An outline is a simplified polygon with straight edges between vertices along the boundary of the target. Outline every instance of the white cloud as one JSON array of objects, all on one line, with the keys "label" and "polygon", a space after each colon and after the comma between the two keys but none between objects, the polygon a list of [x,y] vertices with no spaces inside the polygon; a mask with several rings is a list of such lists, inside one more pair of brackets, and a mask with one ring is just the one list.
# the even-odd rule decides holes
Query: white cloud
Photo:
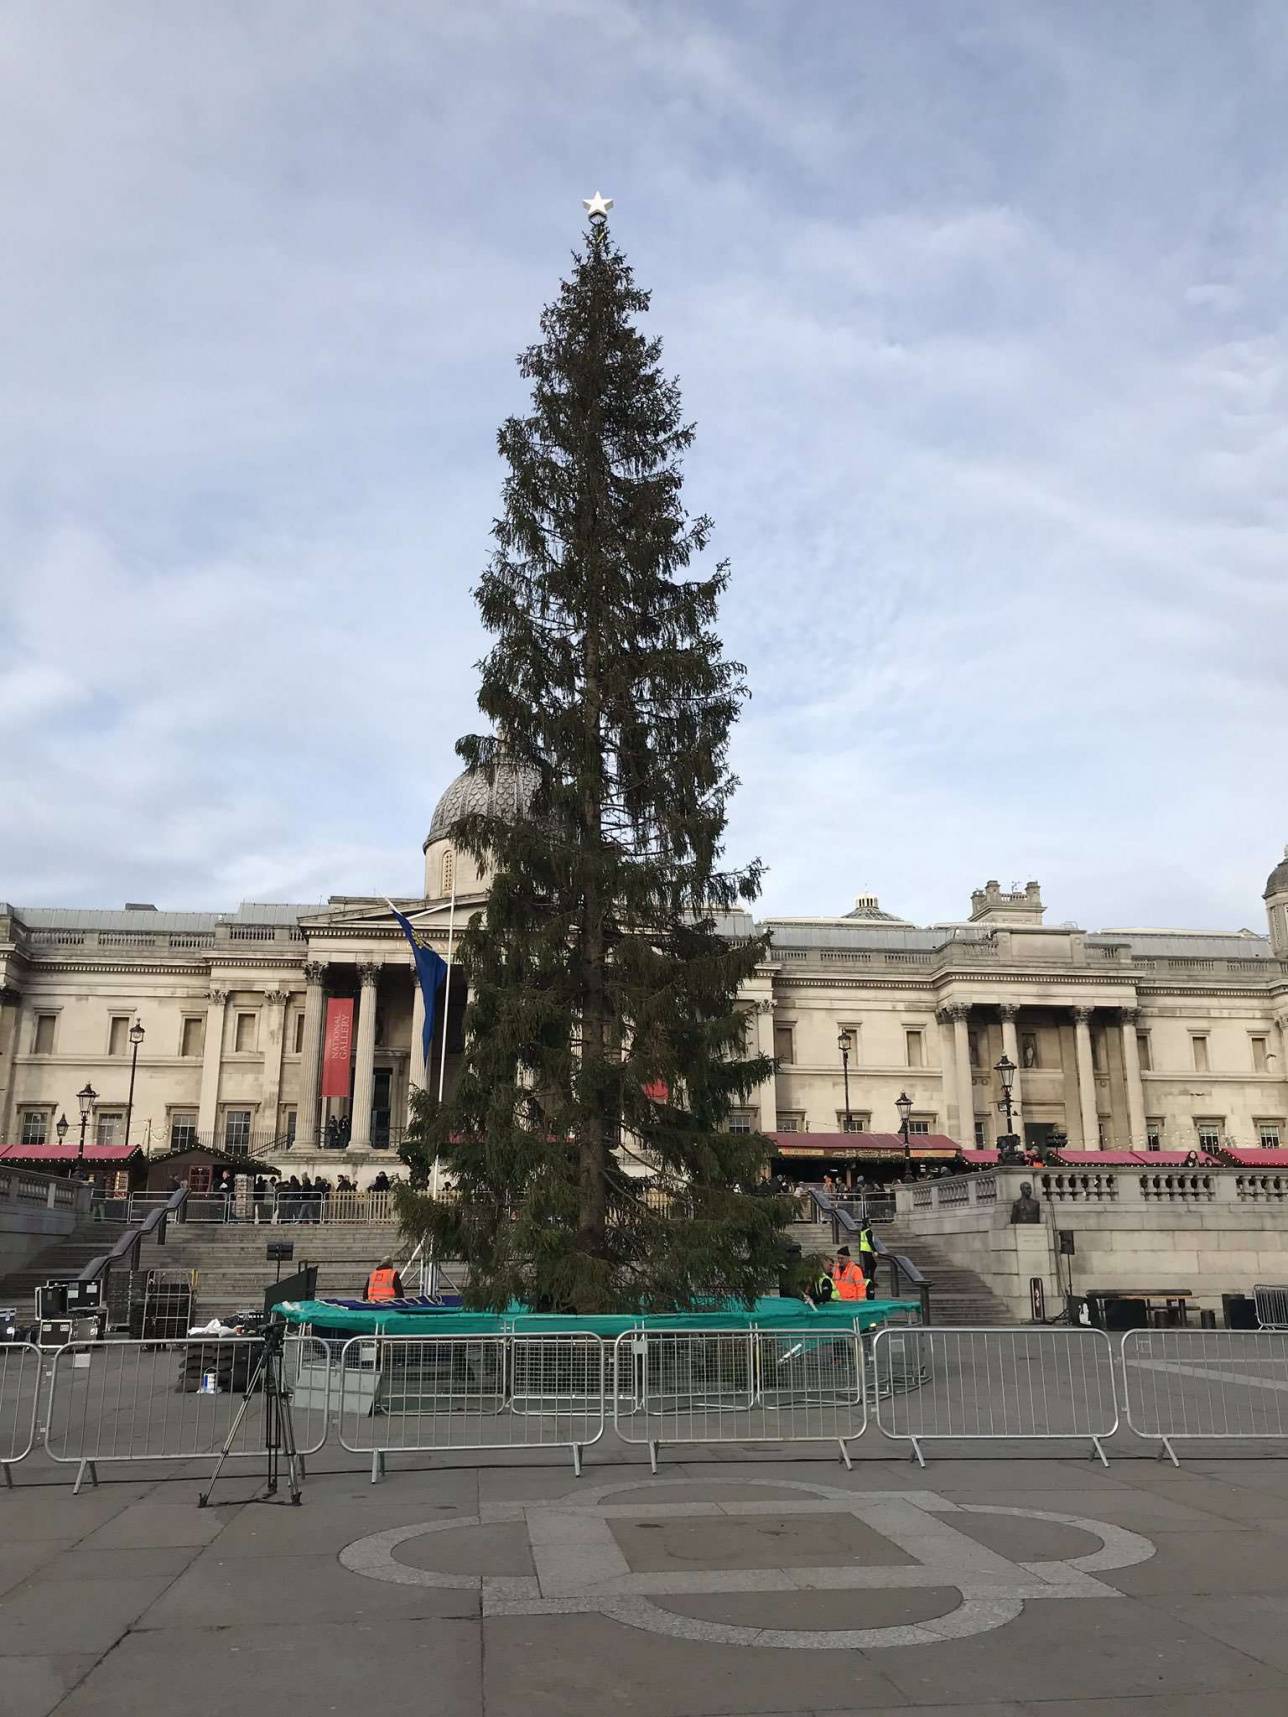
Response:
[{"label": "white cloud", "polygon": [[860,886],[921,919],[954,915],[985,876],[1040,875],[1054,918],[1259,923],[1259,886],[1280,845],[1288,371],[1280,283],[1288,258],[1281,90],[1288,48],[1253,7],[1236,19],[1180,7],[1163,33],[1131,14],[989,4],[919,12],[805,0],[795,7],[533,0],[467,6],[279,0],[251,9],[175,14],[121,0],[106,34],[73,8],[19,13],[0,67],[0,176],[8,214],[0,322],[8,334],[0,427],[0,851],[0,897],[78,903],[150,898],[178,907],[416,884],[422,830],[472,712],[480,633],[468,598],[499,497],[495,425],[523,400],[512,362],[566,264],[584,193],[605,189],[700,428],[690,488],[735,564],[724,629],[755,691],[734,748],[742,778],[729,847],[767,858],[772,910],[842,910]]}]

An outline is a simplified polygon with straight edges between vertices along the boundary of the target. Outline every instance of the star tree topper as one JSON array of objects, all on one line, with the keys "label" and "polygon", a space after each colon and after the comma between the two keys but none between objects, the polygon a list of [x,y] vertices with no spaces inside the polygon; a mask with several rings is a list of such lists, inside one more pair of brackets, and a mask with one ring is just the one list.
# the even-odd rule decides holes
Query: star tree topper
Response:
[{"label": "star tree topper", "polygon": [[583,199],[583,206],[591,220],[606,220],[608,211],[614,206],[614,199],[606,198],[597,191],[591,198]]}]

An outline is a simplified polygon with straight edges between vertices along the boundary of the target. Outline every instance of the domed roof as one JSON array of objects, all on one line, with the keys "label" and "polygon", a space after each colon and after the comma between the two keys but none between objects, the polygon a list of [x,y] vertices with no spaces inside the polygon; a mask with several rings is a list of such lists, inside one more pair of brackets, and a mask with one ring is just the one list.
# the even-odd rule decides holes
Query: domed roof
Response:
[{"label": "domed roof", "polygon": [[1271,873],[1267,881],[1263,897],[1268,898],[1272,895],[1280,893],[1288,893],[1288,845],[1286,845],[1284,857]]},{"label": "domed roof", "polygon": [[482,813],[512,818],[525,815],[539,781],[538,773],[528,765],[511,759],[500,759],[496,765],[493,782],[489,784],[483,771],[471,769],[463,772],[448,786],[437,803],[423,847],[449,836],[454,825],[461,817],[471,813]]},{"label": "domed roof", "polygon": [[856,896],[855,908],[844,916],[848,919],[904,926],[908,922],[881,909],[876,894],[866,893]]}]

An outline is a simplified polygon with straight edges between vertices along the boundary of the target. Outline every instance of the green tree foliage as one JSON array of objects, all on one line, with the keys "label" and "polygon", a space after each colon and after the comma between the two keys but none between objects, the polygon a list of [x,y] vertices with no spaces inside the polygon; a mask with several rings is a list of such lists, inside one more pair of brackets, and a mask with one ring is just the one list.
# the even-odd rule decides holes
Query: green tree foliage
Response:
[{"label": "green tree foliage", "polygon": [[[470,989],[465,1056],[454,1095],[441,1111],[420,1096],[405,1153],[414,1183],[399,1204],[405,1230],[470,1263],[470,1303],[499,1309],[511,1300],[586,1313],[690,1307],[715,1296],[748,1301],[774,1280],[787,1201],[751,1195],[769,1151],[763,1136],[729,1132],[728,1113],[772,1073],[772,1060],[751,1051],[754,1027],[735,1000],[768,946],[731,912],[758,894],[761,865],[722,869],[730,730],[746,692],[742,665],[724,658],[715,627],[727,566],[699,579],[687,570],[713,528],[681,505],[681,460],[694,435],[682,418],[678,386],[660,370],[661,346],[636,326],[650,302],[602,224],[595,223],[519,368],[531,386],[531,411],[502,425],[498,445],[508,470],[493,556],[475,594],[494,643],[483,663],[479,703],[494,732],[460,740],[459,755],[488,778],[517,767],[532,796],[526,818],[470,813],[453,827],[453,840],[493,872],[486,914],[473,915],[458,950]],[[435,1156],[458,1197],[434,1200],[425,1189]],[[654,1171],[647,1194],[622,1165],[632,1155]]]}]

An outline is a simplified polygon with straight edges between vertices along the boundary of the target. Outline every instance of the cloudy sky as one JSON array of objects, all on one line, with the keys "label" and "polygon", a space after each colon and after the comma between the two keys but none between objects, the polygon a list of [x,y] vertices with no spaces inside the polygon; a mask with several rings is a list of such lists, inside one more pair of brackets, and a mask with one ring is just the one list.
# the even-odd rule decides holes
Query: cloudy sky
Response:
[{"label": "cloudy sky", "polygon": [[514,364],[578,237],[582,195],[604,190],[700,432],[687,491],[735,567],[724,630],[755,694],[738,733],[731,855],[766,859],[770,912],[844,912],[859,888],[920,921],[964,915],[972,886],[1040,877],[1052,922],[1264,927],[1260,890],[1288,832],[1285,799],[1288,393],[1283,282],[1288,261],[1288,32],[1281,0],[1050,4],[872,0],[230,0],[225,4],[18,0],[0,29],[0,149],[5,263],[0,275],[0,897],[22,904],[199,906],[419,888],[419,845],[461,732],[475,726],[473,666],[485,647],[470,600],[499,496],[496,424],[523,401]]}]

